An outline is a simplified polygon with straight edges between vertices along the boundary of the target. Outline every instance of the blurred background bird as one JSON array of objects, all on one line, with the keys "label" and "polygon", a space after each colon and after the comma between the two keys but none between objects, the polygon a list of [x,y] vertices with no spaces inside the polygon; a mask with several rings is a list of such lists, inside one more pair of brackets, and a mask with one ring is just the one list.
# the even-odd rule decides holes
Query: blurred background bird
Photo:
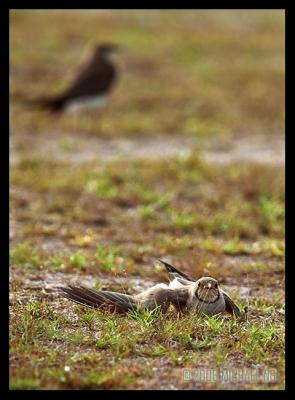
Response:
[{"label": "blurred background bird", "polygon": [[96,46],[91,56],[79,69],[71,84],[59,95],[51,97],[46,97],[38,99],[34,99],[27,101],[30,104],[55,113],[59,113],[68,110],[76,110],[82,108],[94,108],[102,106],[107,100],[117,76],[118,71],[112,60],[112,56],[118,49],[117,45],[108,43],[104,43]]}]

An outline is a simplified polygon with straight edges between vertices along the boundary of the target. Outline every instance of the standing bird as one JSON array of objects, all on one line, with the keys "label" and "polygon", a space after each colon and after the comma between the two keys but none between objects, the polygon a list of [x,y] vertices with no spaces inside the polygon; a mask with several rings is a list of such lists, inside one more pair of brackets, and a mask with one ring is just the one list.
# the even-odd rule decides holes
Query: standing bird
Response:
[{"label": "standing bird", "polygon": [[158,307],[165,313],[171,304],[178,312],[186,312],[193,311],[199,314],[213,315],[225,312],[228,312],[238,317],[242,315],[239,308],[223,290],[219,288],[217,280],[210,277],[203,277],[197,280],[191,278],[163,260],[160,260],[164,265],[170,279],[172,278],[169,285],[162,283],[156,285],[136,295],[129,295],[116,292],[106,291],[98,291],[80,286],[71,286],[58,288],[61,295],[79,304],[86,305],[95,308],[103,308],[120,313],[126,313],[133,310],[147,309],[152,310]]},{"label": "standing bird", "polygon": [[75,78],[66,90],[56,97],[32,100],[29,101],[29,103],[56,113],[71,109],[75,109],[83,107],[96,107],[105,103],[107,96],[111,90],[117,75],[117,71],[111,60],[111,56],[117,51],[118,46],[113,44],[103,44],[96,46],[90,59],[85,64],[81,66]]}]

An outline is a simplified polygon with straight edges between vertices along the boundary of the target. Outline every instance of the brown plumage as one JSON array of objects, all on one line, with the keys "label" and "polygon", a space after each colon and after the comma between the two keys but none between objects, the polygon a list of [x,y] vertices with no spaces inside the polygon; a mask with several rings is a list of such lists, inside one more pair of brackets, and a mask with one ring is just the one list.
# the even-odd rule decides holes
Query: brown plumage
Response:
[{"label": "brown plumage", "polygon": [[[165,266],[169,276],[184,285],[189,285],[193,282],[198,282],[194,279],[184,273],[180,271],[175,267],[163,260],[160,260]],[[225,304],[225,311],[229,313],[237,316],[241,316],[241,312],[239,308],[238,307],[224,290],[223,290],[219,288],[219,291],[224,300]],[[198,280],[199,281],[205,278],[202,278]]]},{"label": "brown plumage", "polygon": [[177,269],[167,262],[160,260],[165,266],[171,281],[168,285],[163,283],[157,284],[146,290],[136,295],[129,295],[121,293],[108,291],[99,291],[79,286],[71,286],[59,288],[61,295],[79,304],[85,305],[94,308],[103,308],[113,312],[124,313],[134,310],[148,309],[153,310],[158,307],[165,313],[169,306],[173,305],[175,309],[181,312],[193,311],[197,313],[211,315],[227,312],[238,317],[242,315],[238,307],[232,300],[218,285],[216,279],[209,277],[205,277],[195,280]]},{"label": "brown plumage", "polygon": [[107,309],[111,311],[115,311],[119,313],[125,313],[137,307],[132,296],[115,292],[107,291],[99,291],[88,288],[81,286],[74,286],[70,285],[66,287],[59,288],[59,292],[65,297],[79,304],[88,306],[92,308],[101,308]]},{"label": "brown plumage", "polygon": [[95,48],[91,57],[85,64],[81,66],[76,76],[68,88],[59,95],[55,97],[49,98],[30,100],[29,103],[36,106],[55,112],[59,112],[62,111],[73,102],[80,102],[87,101],[107,95],[114,83],[117,73],[116,69],[109,57],[111,54],[117,50],[117,46],[110,44],[102,44]]}]

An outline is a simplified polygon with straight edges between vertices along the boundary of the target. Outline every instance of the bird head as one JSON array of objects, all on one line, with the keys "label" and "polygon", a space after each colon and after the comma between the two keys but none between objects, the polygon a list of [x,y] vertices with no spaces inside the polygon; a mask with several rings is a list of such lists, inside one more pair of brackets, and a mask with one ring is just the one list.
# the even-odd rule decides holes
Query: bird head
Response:
[{"label": "bird head", "polygon": [[208,302],[212,302],[216,301],[219,297],[220,295],[219,291],[218,282],[216,279],[209,277],[202,277],[197,281],[195,294],[198,299],[204,301]]},{"label": "bird head", "polygon": [[119,46],[115,44],[109,43],[105,43],[98,45],[96,48],[96,54],[100,56],[105,58],[106,57],[112,56],[114,54],[119,50]]}]

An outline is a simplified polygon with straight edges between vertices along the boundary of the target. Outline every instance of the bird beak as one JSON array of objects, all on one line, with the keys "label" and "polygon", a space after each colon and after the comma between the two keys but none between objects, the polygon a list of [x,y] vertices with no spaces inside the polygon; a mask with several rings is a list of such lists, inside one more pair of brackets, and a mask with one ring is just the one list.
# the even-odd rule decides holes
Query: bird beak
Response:
[{"label": "bird beak", "polygon": [[212,285],[211,283],[208,283],[207,286],[208,289],[211,289]]}]

